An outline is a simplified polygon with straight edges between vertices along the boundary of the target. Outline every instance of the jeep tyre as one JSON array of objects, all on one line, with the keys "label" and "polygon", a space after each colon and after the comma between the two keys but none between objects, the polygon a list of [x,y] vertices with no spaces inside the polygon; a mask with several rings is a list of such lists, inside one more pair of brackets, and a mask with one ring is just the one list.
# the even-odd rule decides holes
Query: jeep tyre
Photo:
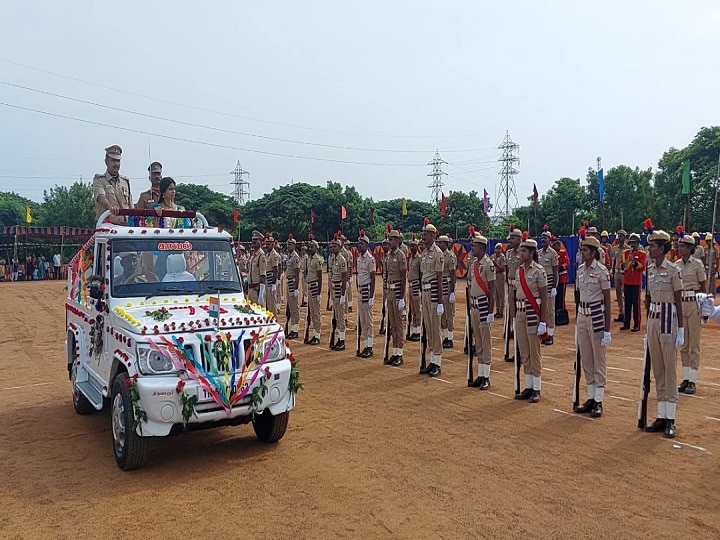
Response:
[{"label": "jeep tyre", "polygon": [[126,387],[127,373],[122,372],[117,375],[112,386],[111,403],[111,429],[113,452],[118,466],[123,470],[128,471],[142,467],[145,463],[148,451],[147,439],[138,435],[134,427],[135,420],[132,401],[130,397],[130,390]]},{"label": "jeep tyre", "polygon": [[77,375],[77,363],[78,361],[75,354],[75,342],[74,337],[68,337],[68,363],[70,367],[69,374],[73,398],[73,406],[77,414],[82,415],[88,415],[96,412],[95,408],[77,388],[75,382]]},{"label": "jeep tyre", "polygon": [[286,431],[289,419],[289,410],[278,415],[274,416],[267,409],[261,414],[256,414],[253,419],[253,428],[259,440],[263,442],[270,443],[279,441],[284,435]]}]

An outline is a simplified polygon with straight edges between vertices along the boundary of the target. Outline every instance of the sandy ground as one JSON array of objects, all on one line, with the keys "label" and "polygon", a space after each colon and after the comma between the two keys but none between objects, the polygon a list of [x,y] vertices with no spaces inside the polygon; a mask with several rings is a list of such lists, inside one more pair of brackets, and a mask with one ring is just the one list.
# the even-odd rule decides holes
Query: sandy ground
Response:
[{"label": "sandy ground", "polygon": [[[676,441],[636,430],[636,417],[643,335],[619,332],[613,323],[613,340],[608,350],[609,376],[604,417],[596,420],[571,414],[573,326],[559,327],[554,346],[544,348],[543,401],[537,405],[512,400],[512,368],[501,359],[501,327],[493,325],[495,359],[490,392],[467,388],[460,330],[455,349],[444,354],[442,379],[417,375],[418,344],[407,344],[403,368],[382,367],[382,338],[376,338],[376,355],[371,361],[354,358],[354,333],[348,332],[349,351],[329,352],[326,331],[320,347],[294,346],[305,388],[300,394],[286,437],[274,446],[258,443],[250,426],[201,431],[169,439],[153,439],[146,467],[128,474],[118,469],[112,456],[109,415],[106,411],[84,417],[74,414],[64,358],[64,284],[58,282],[2,283],[0,287],[0,368],[0,538],[134,537],[203,536],[286,538],[679,538],[720,538],[720,356],[717,349],[720,325],[703,329],[703,362],[697,396],[681,396]],[[463,311],[458,309],[456,327],[462,329]]]}]

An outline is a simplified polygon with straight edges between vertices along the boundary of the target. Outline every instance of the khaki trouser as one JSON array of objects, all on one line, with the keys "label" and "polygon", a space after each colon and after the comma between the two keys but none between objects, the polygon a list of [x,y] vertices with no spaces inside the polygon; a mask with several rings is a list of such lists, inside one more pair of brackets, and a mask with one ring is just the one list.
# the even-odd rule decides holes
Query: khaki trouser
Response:
[{"label": "khaki trouser", "polygon": [[419,327],[421,323],[421,315],[420,296],[414,296],[411,291],[408,295],[408,301],[410,309],[410,322],[412,328]]},{"label": "khaki trouser", "polygon": [[700,346],[701,324],[701,317],[699,307],[696,301],[683,301],[684,335],[684,344],[681,350],[681,359],[683,367],[689,367],[697,371],[700,363]]},{"label": "khaki trouser", "polygon": [[493,293],[494,297],[495,313],[504,314],[505,304],[505,273],[496,275],[495,286]]},{"label": "khaki trouser", "polygon": [[674,319],[671,334],[660,334],[660,319],[650,318],[647,322],[647,338],[653,373],[655,378],[657,398],[658,402],[678,403],[678,395],[675,342],[677,333],[677,325]]},{"label": "khaki trouser", "polygon": [[352,307],[353,301],[353,297],[352,278],[353,280],[352,272],[352,268],[349,266],[348,270],[350,274],[348,281],[346,285],[346,299],[348,307]]},{"label": "khaki trouser", "polygon": [[596,388],[605,388],[607,380],[607,373],[606,350],[601,344],[603,332],[594,332],[593,328],[592,317],[588,315],[578,314],[577,319],[577,339],[581,360],[582,367],[584,372],[587,385],[592,385]]},{"label": "khaki trouser", "polygon": [[276,315],[277,315],[277,304],[276,297],[277,291],[271,290],[273,286],[277,288],[277,284],[272,286],[270,286],[270,290],[266,289],[266,302],[265,306],[267,310]]},{"label": "khaki trouser", "polygon": [[716,271],[714,265],[710,270],[710,277],[708,283],[708,293],[713,296],[715,296],[716,292]]},{"label": "khaki trouser", "polygon": [[426,329],[428,346],[436,358],[436,362],[431,362],[441,366],[442,344],[440,333],[440,317],[437,313],[437,304],[431,302],[431,290],[423,290],[421,294],[422,318]]},{"label": "khaki trouser", "polygon": [[318,282],[313,282],[308,284],[308,307],[314,333],[314,337],[320,337],[321,329],[320,299],[320,297],[317,290]]},{"label": "khaki trouser", "polygon": [[259,288],[254,288],[250,287],[248,290],[248,299],[252,302],[257,304],[259,299]]},{"label": "khaki trouser", "polygon": [[548,291],[548,300],[545,307],[546,313],[546,324],[548,329],[555,329],[555,299],[550,297],[551,288],[549,286]]},{"label": "khaki trouser", "polygon": [[340,303],[341,291],[341,282],[332,282],[333,290],[333,310],[337,325],[337,329],[340,334],[339,339],[345,339],[346,325],[346,313],[347,303],[342,304]]},{"label": "khaki trouser", "polygon": [[531,375],[535,377],[540,377],[542,370],[542,362],[540,344],[540,340],[537,334],[537,326],[527,327],[526,311],[517,311],[516,318],[515,338],[517,341],[520,353],[520,358],[523,365],[525,375]]},{"label": "khaki trouser", "polygon": [[491,338],[490,327],[485,321],[481,321],[480,311],[476,308],[471,308],[471,319],[473,327],[473,336],[476,348],[476,353],[479,364],[490,365],[491,363]]},{"label": "khaki trouser", "polygon": [[614,276],[614,281],[615,287],[616,299],[618,306],[620,315],[623,315],[624,311],[624,300],[623,277],[623,273],[615,271]]},{"label": "khaki trouser", "polygon": [[287,303],[290,313],[290,321],[292,325],[298,325],[300,320],[299,297],[294,297],[294,291],[288,290],[287,293]]},{"label": "khaki trouser", "polygon": [[[358,314],[361,328],[360,331],[360,338],[367,344],[364,346],[372,346],[372,343],[367,341],[373,339],[373,314],[372,309],[367,302],[361,301],[359,303],[359,312]],[[358,295],[358,299],[360,300],[360,295]]]},{"label": "khaki trouser", "polygon": [[441,329],[446,330],[450,332],[454,331],[455,304],[450,302],[448,297],[444,297],[443,300],[444,313],[441,317]]},{"label": "khaki trouser", "polygon": [[386,294],[386,307],[390,325],[388,329],[391,333],[393,348],[402,348],[404,339],[404,328],[401,311],[398,307],[398,302],[400,298],[395,290],[388,290]]},{"label": "khaki trouser", "polygon": [[514,298],[516,290],[515,286],[509,283],[507,285],[507,301],[508,311],[507,316],[511,319],[515,318],[516,311],[516,307],[514,302]]}]

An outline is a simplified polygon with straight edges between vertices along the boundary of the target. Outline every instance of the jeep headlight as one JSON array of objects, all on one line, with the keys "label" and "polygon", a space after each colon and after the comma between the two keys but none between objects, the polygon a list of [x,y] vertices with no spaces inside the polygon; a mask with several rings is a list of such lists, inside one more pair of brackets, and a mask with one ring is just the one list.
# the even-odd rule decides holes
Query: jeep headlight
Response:
[{"label": "jeep headlight", "polygon": [[140,371],[145,375],[162,374],[169,374],[175,372],[176,370],[170,359],[159,352],[158,351],[145,346],[138,346],[138,363]]},{"label": "jeep headlight", "polygon": [[267,340],[264,346],[264,352],[267,352],[269,348],[269,351],[266,361],[271,362],[277,361],[285,359],[286,355],[285,339],[283,336],[279,336],[274,342],[271,340]]}]

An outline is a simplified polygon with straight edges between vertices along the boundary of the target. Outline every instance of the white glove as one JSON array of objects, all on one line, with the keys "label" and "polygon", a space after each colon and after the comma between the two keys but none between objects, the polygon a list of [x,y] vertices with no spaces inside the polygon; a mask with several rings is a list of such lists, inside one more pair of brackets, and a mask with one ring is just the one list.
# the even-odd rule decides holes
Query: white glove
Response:
[{"label": "white glove", "polygon": [[712,296],[703,294],[696,295],[696,299],[701,296],[704,298],[698,299],[701,309],[701,313],[703,317],[710,317],[714,314],[715,308],[714,304],[714,300]]},{"label": "white glove", "polygon": [[601,340],[601,346],[606,347],[611,341],[611,333],[609,332],[603,332],[603,336]]},{"label": "white glove", "polygon": [[369,307],[372,308],[374,305],[374,297],[370,297],[367,302]]},{"label": "white glove", "polygon": [[259,288],[259,292],[258,303],[262,305],[265,301],[266,288],[265,284],[260,283]]},{"label": "white glove", "polygon": [[320,302],[321,297],[322,296],[318,295],[314,297],[314,301]]},{"label": "white glove", "polygon": [[675,344],[676,348],[681,348],[684,344],[684,328],[678,328],[677,331],[677,335]]},{"label": "white glove", "polygon": [[455,293],[453,292],[449,294],[448,302],[449,301],[451,303],[455,303],[456,299],[455,298]]},{"label": "white glove", "polygon": [[537,330],[537,334],[540,335],[544,335],[547,331],[547,327],[545,322],[540,322],[538,325]]},{"label": "white glove", "polygon": [[442,303],[438,303],[436,311],[438,315],[442,315],[444,312],[444,307]]},{"label": "white glove", "polygon": [[490,325],[491,324],[494,322],[494,315],[493,313],[489,313],[487,316],[486,320],[486,324]]},{"label": "white glove", "polygon": [[292,294],[295,298],[298,298],[299,296],[299,290],[297,289],[295,289]]},{"label": "white glove", "polygon": [[353,280],[353,276],[351,275],[348,280],[348,283],[352,284]]},{"label": "white glove", "polygon": [[405,307],[405,301],[404,299],[400,299],[398,302],[398,308],[399,310],[403,310]]},{"label": "white glove", "polygon": [[274,284],[270,286],[270,291],[272,292],[276,292],[277,288],[277,286],[278,285]]},{"label": "white glove", "polygon": [[346,301],[345,296],[343,295],[341,295],[339,301],[340,305],[344,305]]},{"label": "white glove", "polygon": [[556,287],[552,287],[550,293],[550,297],[552,298],[556,297],[557,293],[557,289]]}]

